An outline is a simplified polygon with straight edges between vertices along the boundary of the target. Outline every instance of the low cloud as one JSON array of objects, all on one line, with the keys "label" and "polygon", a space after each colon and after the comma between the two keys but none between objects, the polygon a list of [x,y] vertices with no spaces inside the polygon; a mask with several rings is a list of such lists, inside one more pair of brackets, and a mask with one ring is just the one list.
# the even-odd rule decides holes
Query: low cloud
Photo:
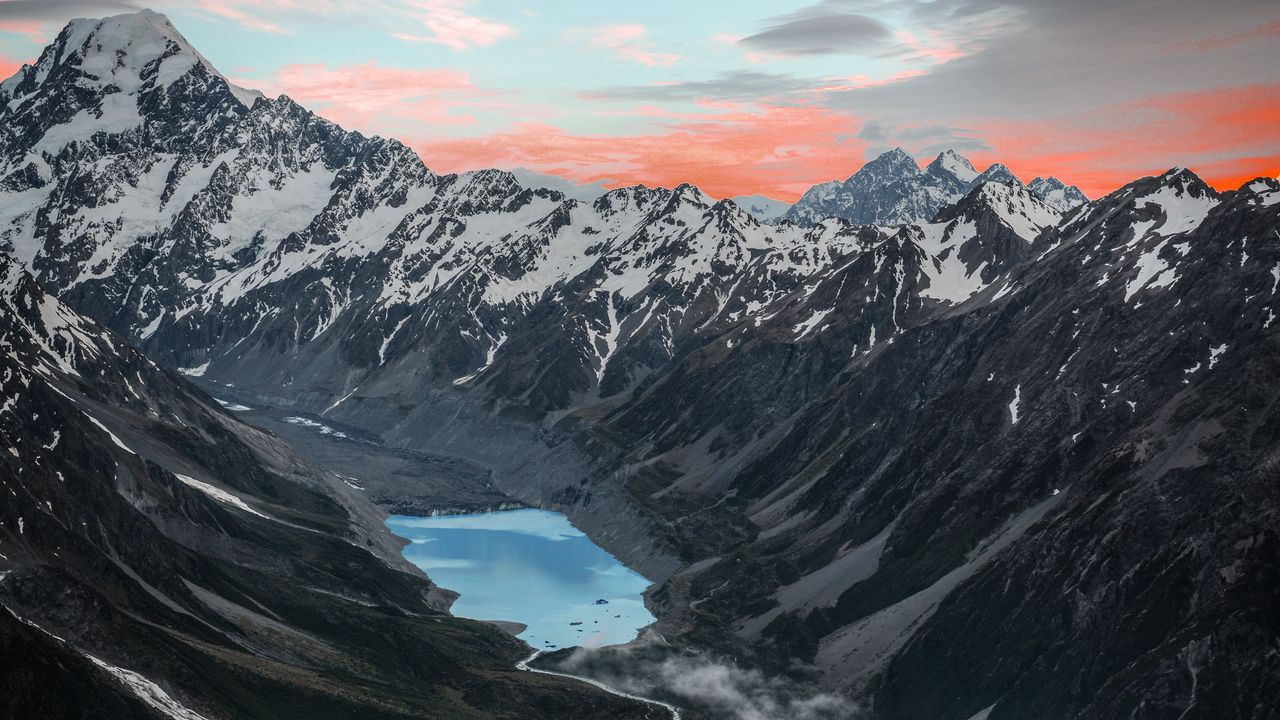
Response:
[{"label": "low cloud", "polygon": [[783,682],[769,679],[759,672],[697,659],[678,658],[665,661],[660,669],[661,686],[690,703],[704,704],[738,720],[776,720],[782,718],[793,720],[842,720],[855,717],[858,709],[851,701],[836,694],[820,693],[795,696],[795,689],[787,688]]},{"label": "low cloud", "polygon": [[656,646],[634,648],[579,649],[563,664],[566,670],[598,679],[616,688],[641,696],[663,699],[718,720],[854,720],[866,716],[853,701],[836,693],[822,691],[811,686],[718,661],[703,655],[687,655],[662,657],[663,651],[651,652]]}]

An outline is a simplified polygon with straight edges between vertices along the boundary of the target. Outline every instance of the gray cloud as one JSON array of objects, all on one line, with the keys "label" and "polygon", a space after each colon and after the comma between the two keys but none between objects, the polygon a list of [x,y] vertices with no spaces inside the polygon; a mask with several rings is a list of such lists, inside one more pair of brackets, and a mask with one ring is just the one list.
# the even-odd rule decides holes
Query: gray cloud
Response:
[{"label": "gray cloud", "polygon": [[64,21],[79,15],[98,16],[105,12],[122,11],[136,11],[141,7],[126,0],[3,0],[0,4],[0,19],[11,20],[35,20]]},{"label": "gray cloud", "polygon": [[872,120],[863,125],[857,135],[861,139],[870,141],[864,157],[871,159],[896,147],[903,147],[916,158],[928,158],[949,149],[962,153],[973,152],[990,152],[994,149],[978,130],[941,124],[932,124],[920,126],[903,126]]},{"label": "gray cloud", "polygon": [[890,38],[890,29],[882,22],[870,16],[851,11],[848,3],[841,0],[827,0],[822,3],[774,18],[764,31],[740,39],[740,43],[755,49],[794,55],[803,55],[865,52],[876,48]]},{"label": "gray cloud", "polygon": [[726,72],[707,80],[683,82],[665,85],[620,86],[595,90],[583,94],[587,99],[597,99],[635,101],[675,101],[708,98],[727,101],[756,100],[766,97],[773,98],[811,90],[817,81],[810,78],[802,78],[789,74],[745,70]]},{"label": "gray cloud", "polygon": [[828,94],[825,99],[833,107],[858,112],[873,112],[882,119],[905,122],[954,117],[1030,118],[1086,112],[1092,108],[1156,94],[1280,80],[1280,67],[1275,63],[1273,44],[1266,41],[1239,44],[1211,54],[1178,46],[1206,34],[1229,35],[1276,19],[1275,0],[1224,0],[1208,3],[1197,0],[1084,0],[1067,3],[1050,0],[937,0],[912,5],[911,15],[927,27],[970,28],[979,41],[971,54],[932,68],[922,76],[893,84]]},{"label": "gray cloud", "polygon": [[882,123],[875,121],[871,121],[864,124],[862,128],[858,131],[857,137],[874,142],[883,142],[888,140],[891,134],[890,127]]}]

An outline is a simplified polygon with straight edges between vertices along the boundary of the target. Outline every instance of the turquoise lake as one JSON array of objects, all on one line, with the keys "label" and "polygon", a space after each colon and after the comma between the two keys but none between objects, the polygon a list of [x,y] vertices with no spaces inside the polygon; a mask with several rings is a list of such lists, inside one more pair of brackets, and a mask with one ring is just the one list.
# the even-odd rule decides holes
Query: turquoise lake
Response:
[{"label": "turquoise lake", "polygon": [[536,649],[623,644],[635,638],[639,629],[655,621],[643,603],[641,594],[652,583],[597,546],[560,514],[534,508],[479,514],[429,517],[393,516],[386,522],[393,533],[410,541],[402,554],[428,574],[436,584],[461,593],[451,610],[457,616],[481,620],[506,620],[525,624],[528,628],[518,636]]}]

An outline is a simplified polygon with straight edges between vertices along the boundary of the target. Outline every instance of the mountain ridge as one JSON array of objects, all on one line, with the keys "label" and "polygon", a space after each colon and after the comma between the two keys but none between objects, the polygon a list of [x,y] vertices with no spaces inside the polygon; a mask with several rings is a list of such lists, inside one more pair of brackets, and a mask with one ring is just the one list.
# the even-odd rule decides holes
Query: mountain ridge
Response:
[{"label": "mountain ridge", "polygon": [[[786,211],[783,219],[798,224],[811,224],[825,217],[846,218],[862,224],[878,224],[885,225],[927,222],[945,205],[952,204],[979,185],[989,182],[1017,185],[1024,185],[1004,164],[994,163],[979,173],[968,159],[951,150],[942,151],[923,170],[903,148],[895,148],[874,158],[845,180],[816,185]],[[1037,178],[1029,188],[1039,200],[1051,202],[1057,211],[1065,212],[1088,201],[1078,187],[1066,185],[1056,178]]]}]

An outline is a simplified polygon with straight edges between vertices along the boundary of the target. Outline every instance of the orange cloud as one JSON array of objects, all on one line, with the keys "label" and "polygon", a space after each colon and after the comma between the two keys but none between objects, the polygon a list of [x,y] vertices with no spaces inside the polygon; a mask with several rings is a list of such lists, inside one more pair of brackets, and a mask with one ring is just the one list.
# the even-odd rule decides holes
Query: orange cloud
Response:
[{"label": "orange cloud", "polygon": [[7,20],[0,23],[0,31],[8,33],[19,34],[27,36],[31,41],[43,44],[47,42],[48,38],[43,26],[40,22],[28,20]]},{"label": "orange cloud", "polygon": [[763,107],[726,113],[690,116],[663,132],[634,136],[572,135],[547,125],[521,125],[509,132],[474,138],[411,141],[429,166],[438,171],[458,171],[486,167],[527,167],[582,182],[606,181],[610,187],[639,183],[672,187],[683,182],[692,182],[714,197],[757,193],[788,201],[795,200],[816,181],[846,177],[863,162],[865,143],[852,135],[859,122],[846,115],[815,107]]},{"label": "orange cloud", "polygon": [[973,119],[967,122],[980,129],[993,150],[973,158],[978,162],[1002,161],[1024,176],[1052,174],[1079,185],[1091,197],[1105,194],[1139,176],[1162,172],[1172,166],[1188,166],[1220,189],[1234,188],[1249,177],[1280,174],[1280,83],[1163,94],[1105,107],[1076,116],[1029,121]]},{"label": "orange cloud", "polygon": [[256,80],[234,80],[239,84],[258,87],[271,95],[285,94],[327,118],[345,127],[373,132],[387,132],[388,118],[397,118],[432,124],[465,124],[475,121],[469,116],[451,112],[465,103],[459,94],[472,100],[481,93],[473,87],[467,74],[453,70],[388,68],[370,64],[330,67],[317,64],[295,64],[283,67],[264,82]]},{"label": "orange cloud", "polygon": [[11,77],[19,71],[24,63],[19,61],[12,60],[6,57],[0,56],[0,80],[6,79]]}]

